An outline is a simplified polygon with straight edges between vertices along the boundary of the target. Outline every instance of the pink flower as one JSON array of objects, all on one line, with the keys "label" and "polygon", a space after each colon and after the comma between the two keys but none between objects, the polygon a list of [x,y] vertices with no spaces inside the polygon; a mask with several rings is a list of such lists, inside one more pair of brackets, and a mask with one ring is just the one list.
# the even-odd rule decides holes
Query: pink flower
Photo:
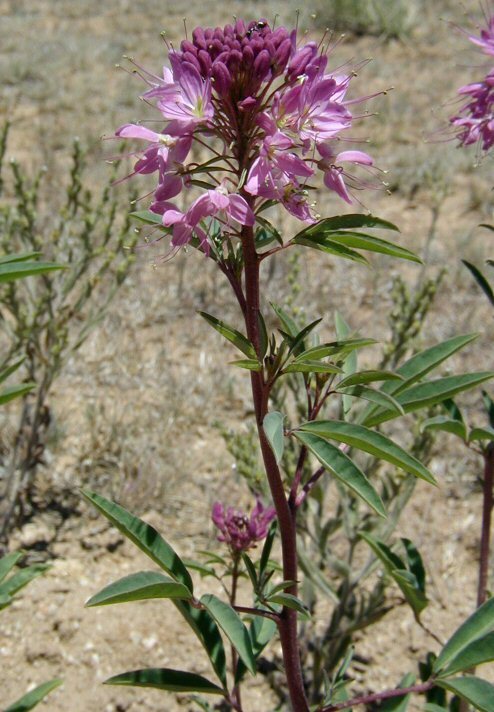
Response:
[{"label": "pink flower", "polygon": [[159,170],[162,175],[176,164],[183,164],[191,148],[192,138],[190,134],[181,137],[163,133],[158,133],[140,125],[132,124],[125,124],[116,131],[116,136],[123,138],[131,138],[144,140],[150,142],[149,146],[134,167],[135,173],[147,174]]},{"label": "pink flower", "polygon": [[157,105],[164,118],[174,120],[186,130],[198,124],[208,124],[213,117],[214,111],[211,101],[211,84],[209,79],[203,79],[195,66],[185,62],[174,73],[175,85],[164,87],[159,95]]},{"label": "pink flower", "polygon": [[256,543],[267,536],[269,526],[277,514],[273,507],[265,507],[258,498],[256,504],[250,515],[232,507],[228,507],[226,511],[223,505],[219,502],[214,503],[212,511],[212,519],[215,525],[220,531],[218,537],[219,541],[227,543],[234,553],[239,553],[253,547]]},{"label": "pink flower", "polygon": [[255,216],[245,199],[236,193],[228,193],[223,185],[215,189],[207,191],[194,201],[188,210],[184,213],[176,209],[166,209],[163,215],[163,226],[174,226],[173,231],[172,245],[177,247],[188,243],[194,235],[200,240],[201,245],[205,252],[209,253],[209,246],[206,233],[200,226],[201,221],[209,217],[222,215],[227,225],[233,220],[242,225],[253,225],[255,221]]},{"label": "pink flower", "polygon": [[358,151],[345,151],[338,154],[334,154],[331,147],[326,144],[318,145],[318,150],[323,158],[318,163],[319,168],[324,172],[324,184],[331,190],[337,193],[342,199],[351,204],[352,202],[345,183],[345,179],[350,179],[355,183],[355,179],[347,173],[339,163],[352,163],[357,165],[372,166],[373,162],[372,158],[364,152]]}]

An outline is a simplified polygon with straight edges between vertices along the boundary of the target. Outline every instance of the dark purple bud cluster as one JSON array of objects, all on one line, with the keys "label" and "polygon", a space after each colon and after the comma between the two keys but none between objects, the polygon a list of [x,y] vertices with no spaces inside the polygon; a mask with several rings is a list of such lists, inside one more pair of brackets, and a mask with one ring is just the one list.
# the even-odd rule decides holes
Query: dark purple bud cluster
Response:
[{"label": "dark purple bud cluster", "polygon": [[181,62],[188,62],[196,68],[204,79],[211,78],[216,92],[220,95],[229,94],[234,101],[241,101],[246,98],[254,96],[262,83],[282,74],[295,50],[295,36],[283,27],[272,30],[266,20],[252,21],[247,25],[241,20],[237,20],[234,25],[227,25],[223,28],[195,28],[192,34],[192,41],[185,40],[181,43],[179,57]]}]

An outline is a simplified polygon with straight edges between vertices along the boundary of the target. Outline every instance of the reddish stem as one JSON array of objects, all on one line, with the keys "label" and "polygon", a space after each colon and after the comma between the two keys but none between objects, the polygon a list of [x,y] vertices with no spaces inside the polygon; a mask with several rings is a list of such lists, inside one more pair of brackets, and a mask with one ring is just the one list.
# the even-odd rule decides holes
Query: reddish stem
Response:
[{"label": "reddish stem", "polygon": [[[285,493],[281,473],[262,426],[264,418],[268,410],[269,387],[264,381],[262,372],[251,372],[251,383],[260,445],[267,477],[277,515],[281,542],[284,580],[297,581],[296,524],[296,508],[289,506]],[[293,710],[297,712],[309,712],[309,707],[304,689],[297,635],[297,612],[284,606],[278,621],[278,626],[289,693]],[[241,235],[244,259],[246,308],[245,319],[247,334],[260,359],[259,317],[260,305],[259,281],[260,259],[255,248],[253,228],[244,225]],[[296,596],[298,591],[296,583],[286,590]]]},{"label": "reddish stem", "polygon": [[483,506],[481,532],[480,553],[477,606],[481,606],[485,602],[487,595],[489,568],[490,544],[491,518],[493,506],[494,464],[494,446],[490,444],[484,454],[484,471],[483,494]]}]

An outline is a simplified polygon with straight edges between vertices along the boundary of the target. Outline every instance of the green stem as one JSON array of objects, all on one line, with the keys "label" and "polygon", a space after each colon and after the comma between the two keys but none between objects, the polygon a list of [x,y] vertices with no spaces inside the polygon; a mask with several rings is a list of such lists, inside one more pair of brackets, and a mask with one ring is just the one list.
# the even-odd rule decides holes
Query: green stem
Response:
[{"label": "green stem", "polygon": [[485,601],[487,597],[489,570],[490,541],[491,519],[493,504],[494,466],[494,447],[491,443],[484,454],[484,471],[483,494],[483,507],[481,531],[479,574],[477,600],[477,606],[481,606]]}]

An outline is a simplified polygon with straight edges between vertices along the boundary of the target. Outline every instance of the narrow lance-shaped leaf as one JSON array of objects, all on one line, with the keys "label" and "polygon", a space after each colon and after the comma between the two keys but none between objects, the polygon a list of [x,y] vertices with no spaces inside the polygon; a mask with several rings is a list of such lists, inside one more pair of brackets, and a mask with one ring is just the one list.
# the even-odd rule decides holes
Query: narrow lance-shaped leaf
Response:
[{"label": "narrow lance-shaped leaf", "polygon": [[60,679],[53,679],[53,680],[43,683],[35,688],[4,710],[4,712],[28,712],[41,702],[48,694],[61,685],[63,681]]},{"label": "narrow lance-shaped leaf", "polygon": [[85,605],[88,607],[160,598],[192,599],[192,594],[186,586],[158,572],[149,572],[131,574],[110,584],[89,599]]},{"label": "narrow lance-shaped leaf", "polygon": [[326,218],[306,228],[298,234],[315,234],[322,231],[337,231],[346,229],[365,228],[380,228],[387,229],[399,232],[399,227],[390,222],[369,214],[346,214],[343,215]]},{"label": "narrow lance-shaped leaf", "polygon": [[384,435],[363,426],[336,420],[334,421],[314,421],[300,425],[300,430],[318,435],[322,437],[338,441],[357,448],[378,458],[386,461],[432,484],[436,484],[434,477],[422,463]]},{"label": "narrow lance-shaped leaf", "polygon": [[182,583],[193,593],[193,583],[190,575],[182,561],[176,552],[163,538],[154,527],[135,516],[119,505],[90,490],[82,490],[82,495],[128,538],[152,560],[169,574]]},{"label": "narrow lance-shaped leaf", "polygon": [[310,613],[307,607],[299,598],[291,594],[284,592],[279,592],[269,596],[266,600],[267,602],[277,604],[295,610],[305,619],[310,619]]},{"label": "narrow lance-shaped leaf", "polygon": [[12,576],[3,580],[0,584],[0,595],[5,596],[12,596],[27,585],[34,579],[50,568],[48,564],[35,564],[31,566],[17,570]]},{"label": "narrow lance-shaped leaf", "polygon": [[484,636],[475,640],[461,650],[458,654],[440,673],[440,677],[447,677],[459,672],[475,669],[477,666],[494,660],[494,631]]},{"label": "narrow lance-shaped leaf", "polygon": [[[172,548],[153,527],[131,514],[122,507],[91,491],[85,490],[81,493],[91,503],[126,536],[159,566],[193,592],[193,585],[190,575],[181,559]],[[215,671],[221,682],[225,685],[226,675],[226,658],[220,633],[214,621],[206,611],[194,608],[185,601],[173,600],[173,602],[197,636],[207,652]]]},{"label": "narrow lance-shaped leaf", "polygon": [[263,422],[263,429],[270,446],[275,456],[276,462],[279,464],[282,458],[284,449],[284,435],[283,424],[284,418],[283,414],[277,411],[273,411],[266,415]]},{"label": "narrow lance-shaped leaf", "polygon": [[2,265],[17,262],[21,262],[26,261],[38,257],[43,253],[35,251],[20,253],[8,254],[0,256],[0,269]]},{"label": "narrow lance-shaped leaf", "polygon": [[0,371],[0,383],[4,382],[7,378],[11,375],[21,366],[25,359],[21,357],[21,359]]},{"label": "narrow lance-shaped leaf", "polygon": [[0,560],[0,582],[4,579],[22,557],[22,552],[13,552],[4,556]]},{"label": "narrow lance-shaped leaf", "polygon": [[403,561],[387,545],[365,533],[361,533],[360,535],[372,549],[376,555],[383,564],[387,573],[391,576],[402,592],[406,600],[412,609],[416,618],[418,619],[422,611],[428,604],[428,600],[425,594],[423,576],[421,583],[413,573],[407,569]]},{"label": "narrow lance-shaped leaf", "polygon": [[434,673],[439,673],[464,649],[474,641],[494,631],[494,598],[490,598],[483,604],[459,627],[447,642],[434,662],[433,669]]},{"label": "narrow lance-shaped leaf", "polygon": [[[395,398],[385,392],[381,389],[375,389],[361,385],[352,386],[340,389],[338,383],[336,391],[343,393],[344,403],[347,398],[351,404],[351,398],[359,398],[378,405],[382,408],[390,412],[396,416],[405,414],[403,407]],[[364,420],[367,424],[369,419]]]},{"label": "narrow lance-shaped leaf", "polygon": [[350,375],[340,381],[338,385],[342,388],[347,386],[360,385],[368,383],[392,380],[397,381],[403,380],[403,378],[398,374],[389,371],[379,370],[367,370],[363,371],[360,371]]},{"label": "narrow lance-shaped leaf", "polygon": [[487,297],[490,303],[494,306],[494,294],[492,289],[489,283],[485,277],[479,269],[474,265],[466,260],[462,259],[463,264],[467,267],[478,284],[484,293]]},{"label": "narrow lance-shaped leaf", "polygon": [[314,249],[345,259],[365,265],[369,264],[368,260],[357,251],[344,246],[335,241],[331,240],[331,235],[321,234],[312,235],[301,235],[294,237],[290,244],[294,244],[304,246]]},{"label": "narrow lance-shaped leaf", "polygon": [[0,405],[4,405],[9,402],[17,398],[25,395],[31,391],[36,387],[36,383],[23,383],[25,384],[16,385],[8,387],[0,391]]},{"label": "narrow lance-shaped leaf", "polygon": [[[469,390],[494,377],[494,372],[487,372],[469,373],[437,379],[414,385],[398,395],[396,399],[406,413],[437,404],[462,392]],[[366,419],[365,424],[371,427],[395,417],[393,412],[382,412],[377,412]]]},{"label": "narrow lance-shaped leaf", "polygon": [[465,700],[482,712],[493,712],[494,708],[494,685],[480,678],[473,676],[465,676],[456,678],[436,681],[437,685],[449,691]]},{"label": "narrow lance-shaped leaf", "polygon": [[212,594],[205,594],[200,600],[210,614],[228,638],[249,671],[255,676],[256,671],[256,663],[249,635],[247,629],[234,609]]},{"label": "narrow lance-shaped leaf", "polygon": [[166,668],[150,668],[124,673],[107,679],[104,684],[115,685],[119,685],[151,688],[176,692],[198,692],[204,694],[210,694],[225,695],[224,690],[200,675],[184,671]]},{"label": "narrow lance-shaped leaf", "polygon": [[469,434],[468,438],[469,442],[486,440],[490,441],[494,441],[494,428],[490,427],[480,427],[476,428],[473,428]]},{"label": "narrow lance-shaped leaf", "polygon": [[49,272],[64,269],[66,268],[62,265],[53,263],[21,262],[14,262],[6,264],[0,266],[0,283],[5,283],[20,279],[29,276],[45,274]]},{"label": "narrow lance-shaped leaf", "polygon": [[[379,391],[386,393],[395,397],[415,383],[423,378],[430,372],[459,350],[477,338],[479,334],[468,334],[454,337],[424,350],[413,356],[400,366],[396,371],[404,380],[400,382],[385,382]],[[374,407],[370,407],[362,414],[360,422],[367,425],[371,415],[375,413],[377,409]]]},{"label": "narrow lance-shaped leaf", "polygon": [[294,434],[300,442],[310,450],[324,467],[346,486],[367,503],[379,515],[385,517],[386,513],[383,503],[379,495],[364,474],[346,454],[322,438],[309,432],[296,431]]},{"label": "narrow lance-shaped leaf", "polygon": [[257,355],[254,346],[246,337],[236,330],[211,315],[204,312],[198,312],[216,331],[233,344],[250,359],[257,359]]},{"label": "narrow lance-shaped leaf", "polygon": [[444,431],[456,435],[466,442],[467,436],[467,430],[465,424],[458,420],[450,418],[442,415],[438,415],[430,418],[422,422],[420,427],[422,431],[429,430]]},{"label": "narrow lance-shaped leaf", "polygon": [[332,241],[338,243],[348,248],[364,250],[414,262],[421,264],[422,260],[413,252],[394,243],[364,233],[356,232],[332,232],[324,233]]}]

